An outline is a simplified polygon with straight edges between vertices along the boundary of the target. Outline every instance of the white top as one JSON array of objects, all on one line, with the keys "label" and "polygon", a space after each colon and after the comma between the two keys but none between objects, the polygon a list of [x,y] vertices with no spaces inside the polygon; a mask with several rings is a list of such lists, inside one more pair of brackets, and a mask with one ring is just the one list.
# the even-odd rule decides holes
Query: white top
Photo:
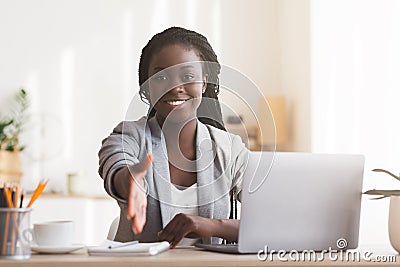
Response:
[{"label": "white top", "polygon": [[[198,197],[197,182],[191,186],[187,188],[182,186],[182,190],[177,188],[178,186],[171,186],[171,196],[172,206],[171,219],[175,217],[178,213],[183,213],[191,215],[198,215]],[[195,243],[197,239],[183,238],[178,244],[178,246],[190,246]]]}]

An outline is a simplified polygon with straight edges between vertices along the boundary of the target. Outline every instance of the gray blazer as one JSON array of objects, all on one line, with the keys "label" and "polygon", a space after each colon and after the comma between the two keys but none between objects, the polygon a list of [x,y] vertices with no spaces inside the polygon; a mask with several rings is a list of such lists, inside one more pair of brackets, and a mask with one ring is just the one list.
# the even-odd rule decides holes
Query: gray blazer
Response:
[{"label": "gray blazer", "polygon": [[[125,121],[120,123],[107,138],[103,140],[99,155],[99,174],[104,180],[105,189],[109,195],[116,199],[120,207],[120,220],[115,240],[122,242],[133,240],[138,240],[144,242],[153,242],[158,241],[157,233],[171,221],[171,187],[168,161],[165,142],[162,131],[155,118],[148,119],[143,117],[137,121]],[[242,142],[240,137],[197,121],[196,148],[196,157],[199,212],[199,216],[215,219],[229,219],[230,208],[229,193],[234,192],[240,197],[243,173],[247,163],[248,151]],[[152,153],[154,161],[152,165],[148,170],[145,178],[148,188],[146,224],[141,234],[135,235],[132,230],[132,221],[126,219],[127,209],[127,203],[115,191],[112,185],[113,176],[120,168],[137,163],[145,157],[148,153]],[[203,243],[219,242],[219,238],[202,238]]]}]

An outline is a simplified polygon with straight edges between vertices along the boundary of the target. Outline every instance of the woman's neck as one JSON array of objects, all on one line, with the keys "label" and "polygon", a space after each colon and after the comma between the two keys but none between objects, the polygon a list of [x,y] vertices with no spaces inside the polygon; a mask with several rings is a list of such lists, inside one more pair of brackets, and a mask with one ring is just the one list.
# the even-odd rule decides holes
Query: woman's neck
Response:
[{"label": "woman's neck", "polygon": [[191,185],[195,179],[192,179],[193,173],[196,173],[196,143],[197,121],[196,117],[195,117],[183,123],[178,123],[164,122],[161,127],[164,135],[170,168],[171,180],[174,183],[181,185]]},{"label": "woman's neck", "polygon": [[183,122],[169,122],[171,121],[159,123],[165,138],[166,143],[168,148],[180,148],[183,152],[188,149],[191,150],[195,147],[196,142],[197,118],[193,118]]}]

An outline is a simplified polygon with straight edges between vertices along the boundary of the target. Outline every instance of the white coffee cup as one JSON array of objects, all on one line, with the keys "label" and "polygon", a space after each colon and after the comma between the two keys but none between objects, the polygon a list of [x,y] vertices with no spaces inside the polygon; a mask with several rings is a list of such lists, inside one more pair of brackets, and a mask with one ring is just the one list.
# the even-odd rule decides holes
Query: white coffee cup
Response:
[{"label": "white coffee cup", "polygon": [[74,232],[74,226],[73,221],[50,221],[48,222],[38,223],[34,224],[33,229],[33,238],[35,243],[40,246],[55,246],[59,247],[64,246],[71,246],[73,238]]}]

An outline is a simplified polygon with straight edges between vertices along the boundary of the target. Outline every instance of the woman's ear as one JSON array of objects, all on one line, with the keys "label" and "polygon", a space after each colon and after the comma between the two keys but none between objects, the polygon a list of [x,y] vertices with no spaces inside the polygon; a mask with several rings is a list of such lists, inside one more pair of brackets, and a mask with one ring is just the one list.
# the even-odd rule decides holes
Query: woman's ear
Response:
[{"label": "woman's ear", "polygon": [[208,75],[204,75],[203,80],[202,90],[202,94],[204,94],[206,90],[207,87]]}]

